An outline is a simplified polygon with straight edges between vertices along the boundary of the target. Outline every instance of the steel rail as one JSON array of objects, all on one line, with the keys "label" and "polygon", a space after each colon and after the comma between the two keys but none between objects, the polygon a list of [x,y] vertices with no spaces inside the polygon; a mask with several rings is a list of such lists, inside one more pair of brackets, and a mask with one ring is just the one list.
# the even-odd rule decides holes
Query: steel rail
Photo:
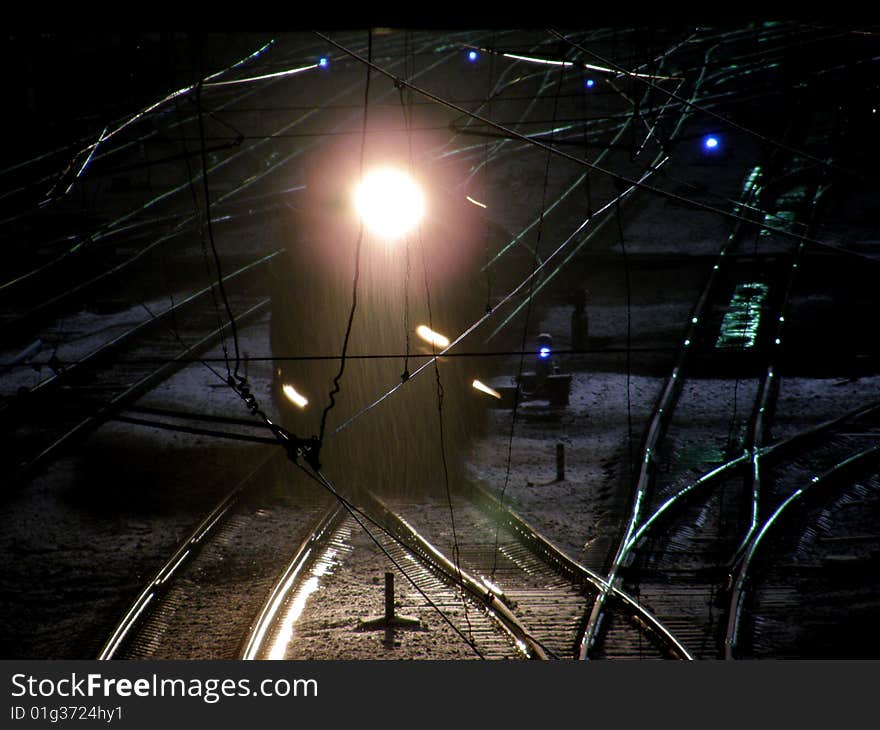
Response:
[{"label": "steel rail", "polygon": [[725,637],[725,656],[730,659],[734,658],[734,651],[737,645],[743,605],[745,600],[745,586],[750,566],[758,549],[767,533],[787,511],[790,506],[798,502],[804,495],[830,483],[843,479],[852,472],[857,472],[872,463],[880,461],[880,445],[876,445],[848,457],[820,475],[814,476],[808,484],[797,489],[784,499],[764,522],[761,528],[752,538],[746,549],[733,585],[728,610],[728,620]]},{"label": "steel rail", "polygon": [[381,517],[380,522],[396,536],[396,540],[407,550],[447,580],[467,591],[489,614],[501,626],[512,636],[516,644],[527,657],[533,659],[545,660],[549,658],[546,651],[523,623],[493,590],[458,566],[422,536],[400,515],[388,507],[373,493],[364,491],[364,497],[370,506],[368,511],[378,513]]},{"label": "steel rail", "polygon": [[[184,350],[175,357],[139,380],[104,404],[97,413],[88,416],[66,431],[26,463],[20,466],[9,478],[8,486],[21,484],[29,478],[61,449],[95,429],[115,414],[123,405],[147,391],[179,369],[189,364],[188,358],[195,356],[212,345],[232,327],[228,322]],[[234,318],[237,324],[245,323],[269,309],[271,299],[263,299]]]},{"label": "steel rail", "polygon": [[136,598],[111,633],[98,654],[97,660],[109,660],[114,658],[126,640],[143,620],[146,608],[153,601],[158,599],[168,588],[170,580],[180,568],[192,559],[198,550],[222,523],[244,492],[256,482],[256,477],[264,471],[270,469],[282,456],[276,452],[269,456],[224,497],[208,514],[179,546],[171,556],[153,576],[147,585]]},{"label": "steel rail", "polygon": [[599,590],[609,590],[612,596],[637,615],[641,623],[671,648],[680,659],[690,660],[694,658],[688,650],[660,620],[630,595],[618,586],[610,585],[603,577],[576,561],[531,525],[507,505],[503,504],[480,484],[471,484],[469,493],[476,496],[479,505],[489,510],[507,524],[520,541],[541,557],[556,570],[575,582]]},{"label": "steel rail", "polygon": [[[691,317],[691,325],[672,375],[656,407],[646,437],[639,477],[636,487],[636,503],[631,514],[631,520],[612,566],[612,573],[629,558],[632,550],[658,516],[680,496],[690,492],[695,488],[712,482],[735,466],[740,467],[747,459],[751,468],[746,473],[746,489],[752,493],[751,523],[741,544],[741,549],[752,535],[757,521],[758,497],[760,490],[760,447],[764,444],[765,414],[776,391],[775,355],[779,352],[787,309],[800,259],[805,247],[804,241],[799,242],[791,263],[791,268],[774,334],[774,341],[764,378],[760,382],[751,419],[751,428],[744,454],[711,471],[662,505],[654,515],[638,527],[638,503],[647,493],[653,478],[651,469],[653,457],[665,432],[685,379],[678,376],[683,372],[689,343],[695,341],[696,330],[706,305],[711,298],[722,259],[739,236],[738,225],[720,252],[718,260]],[[757,187],[752,184],[740,204],[742,208],[758,197]],[[585,632],[585,640],[589,637],[591,628],[600,616],[594,613]],[[821,191],[817,183],[810,203],[812,211]],[[587,650],[594,639],[588,638]],[[665,412],[666,421],[660,416]]]},{"label": "steel rail", "polygon": [[849,420],[855,420],[880,410],[880,401],[866,406],[860,406],[840,416],[804,430],[776,443],[759,448],[753,454],[746,452],[705,473],[670,497],[647,518],[634,533],[627,546],[629,551],[671,510],[697,489],[707,488],[733,470],[743,467],[755,457],[763,462],[781,457],[803,443],[819,438],[829,431]]},{"label": "steel rail", "polygon": [[[733,563],[736,563],[757,528],[759,516],[759,502],[761,487],[761,479],[759,449],[764,445],[767,433],[765,419],[771,407],[771,400],[775,398],[778,392],[779,385],[775,370],[776,356],[781,351],[785,330],[786,316],[789,311],[793,289],[805,248],[803,241],[797,246],[792,259],[789,275],[779,312],[773,337],[774,345],[771,350],[765,375],[760,385],[746,449],[751,455],[750,462],[752,468],[747,472],[745,489],[751,493],[751,512],[749,525],[733,557]],[[815,221],[816,205],[823,191],[818,181],[814,184],[813,194],[810,203],[808,227]]]},{"label": "steel rail", "polygon": [[[125,332],[102,344],[92,351],[68,365],[62,370],[41,381],[15,398],[0,404],[0,418],[9,408],[25,407],[33,397],[41,396],[88,367],[136,337],[161,324],[166,320],[199,303],[213,291],[217,284],[213,283],[159,312],[154,314]],[[249,263],[223,277],[224,282],[232,283],[261,266],[269,263],[284,250],[280,249]]]},{"label": "steel rail", "polygon": [[[665,432],[683,385],[682,373],[692,350],[690,346],[703,327],[704,313],[715,290],[719,271],[742,226],[742,219],[738,218],[735,228],[719,252],[716,262],[698,299],[693,308],[679,355],[653,410],[650,422],[644,436],[638,476],[633,489],[633,501],[630,511],[630,516],[605,580],[609,586],[614,585],[619,569],[628,553],[626,547],[636,529],[642,506],[653,478],[656,450]],[[588,617],[579,645],[579,659],[587,659],[599,629],[604,603],[610,591],[606,588],[601,591]],[[718,46],[713,46],[705,52],[701,77],[696,81],[692,98],[696,98],[711,55]],[[755,186],[750,184],[743,197],[748,201],[756,196]],[[688,115],[684,113],[675,129],[680,129]]]},{"label": "steel rail", "polygon": [[239,654],[239,659],[254,660],[265,654],[263,646],[271,635],[271,630],[286,599],[298,578],[305,573],[321,544],[338,526],[346,514],[341,503],[335,502],[319,521],[316,527],[303,541],[275,583],[265,600],[243,641]]}]

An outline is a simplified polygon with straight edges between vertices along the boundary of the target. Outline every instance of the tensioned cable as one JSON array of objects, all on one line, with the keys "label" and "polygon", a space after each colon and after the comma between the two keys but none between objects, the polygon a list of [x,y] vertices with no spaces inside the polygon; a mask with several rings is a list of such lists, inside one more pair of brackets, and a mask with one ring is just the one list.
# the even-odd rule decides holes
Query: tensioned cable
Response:
[{"label": "tensioned cable", "polygon": [[573,41],[551,28],[549,32],[564,42],[584,53],[588,54],[625,75],[649,86],[660,93],[670,96],[680,103],[699,112],[710,116],[738,130],[769,144],[820,165],[853,175],[855,174],[843,169],[823,159],[792,147],[736,122],[722,115],[703,107],[657,85],[643,75],[636,74]]},{"label": "tensioned cable", "polygon": [[[353,504],[337,491],[329,480],[317,469],[314,474],[303,466],[297,458],[291,458],[295,466],[330,492],[338,500],[378,547],[422,596],[426,601],[474,651],[481,659],[485,658],[472,640],[465,636],[451,620],[421,589],[403,567],[398,564],[357,516],[360,515],[383,531],[393,540],[405,548],[410,549],[403,541]],[[208,365],[209,370],[223,383],[234,390],[246,403],[251,413],[261,418],[264,424],[274,435],[272,442],[283,447],[291,457],[290,447],[293,440],[287,431],[273,422],[258,405],[255,398],[245,386],[230,379],[225,379],[215,370]],[[264,439],[260,437],[238,439],[265,443]],[[124,418],[118,419],[133,422],[136,419]],[[155,422],[143,425],[159,427]],[[217,432],[216,436],[226,435]],[[185,430],[180,427],[173,430]],[[195,428],[187,431],[194,432]]]},{"label": "tensioned cable", "polygon": [[[68,254],[88,243],[95,243],[100,239],[120,231],[118,225],[123,222],[185,188],[190,184],[188,181],[163,193],[152,200],[102,226],[102,230],[89,235],[88,239],[77,244]],[[298,155],[300,151],[296,151],[282,160],[273,168],[261,172],[249,179],[241,186],[224,194],[211,205],[214,206],[222,202],[276,170],[280,165],[285,164]],[[288,129],[300,123],[317,112],[316,107],[311,107],[310,111],[291,123],[284,126],[283,129]],[[136,253],[133,257],[117,266],[123,266],[142,256],[153,247],[155,243]],[[0,286],[0,290],[19,283],[32,274],[27,274]],[[188,219],[181,222],[170,235],[176,235],[190,220]],[[229,163],[233,158],[215,164],[211,171],[215,170]],[[346,89],[333,96],[331,100],[340,98],[350,91]],[[426,70],[430,70],[441,63],[442,58],[429,66]],[[244,151],[251,154],[261,142]],[[238,152],[234,157],[245,152]]]},{"label": "tensioned cable", "polygon": [[[167,102],[194,91],[199,92],[202,84],[244,64],[261,54],[273,44],[275,40],[271,40],[260,48],[231,66],[208,76],[197,83],[172,92],[160,100],[144,108],[115,128],[111,130],[105,127],[97,141],[85,147],[76,154],[60,177],[59,182],[75,164],[77,159],[83,154],[87,152],[87,159],[78,172],[74,180],[67,188],[62,196],[68,194],[73,186],[73,182],[81,176],[100,145],[143,117]],[[59,197],[54,195],[56,185],[51,190],[41,205],[49,203]]]},{"label": "tensioned cable", "polygon": [[[438,352],[437,355],[446,358],[491,358],[521,356],[536,356],[539,350],[493,350],[487,351],[453,352]],[[253,363],[277,361],[282,362],[321,361],[339,360],[341,356],[337,355],[306,355],[300,356],[268,355],[262,356],[242,355],[242,363]],[[159,357],[136,357],[132,358],[117,358],[111,361],[115,364],[134,364],[180,362],[198,363],[203,362],[225,362],[223,357],[180,358]],[[598,348],[561,349],[553,348],[556,355],[625,354],[628,348],[605,346]],[[406,356],[403,352],[388,353],[347,354],[346,360],[376,360],[380,359],[401,360]],[[646,353],[679,352],[679,346],[658,347],[633,347],[628,350],[634,353]],[[30,369],[43,363],[29,361],[0,362],[0,368],[9,368],[21,367]],[[410,353],[410,359],[430,359],[435,355],[422,353]],[[76,361],[57,360],[58,365],[72,364]]]},{"label": "tensioned cable", "polygon": [[[580,187],[582,183],[586,181],[586,189],[588,205],[588,219],[594,218],[589,171],[580,175],[554,202],[547,210],[548,214],[558,206],[570,195]],[[617,132],[610,142],[604,145],[602,151],[595,159],[593,164],[600,164],[610,152],[610,148],[615,145],[631,122],[631,115],[624,114]],[[525,236],[539,222],[536,217],[532,222],[517,234],[513,239],[500,249],[490,261],[489,265],[494,264]],[[657,57],[658,62],[673,53],[681,44],[679,44]],[[585,126],[583,130],[585,136],[587,131]],[[582,95],[582,99],[587,98]]]},{"label": "tensioned cable", "polygon": [[[246,383],[240,383],[240,388],[233,385],[233,390],[243,399],[249,408],[254,409],[258,407]],[[214,368],[209,365],[207,360],[203,359],[194,359],[184,358],[188,362],[199,362],[211,371],[219,380],[225,381]],[[140,304],[153,319],[155,316],[147,305],[141,301]],[[171,332],[185,349],[189,348],[181,341],[179,333]],[[435,64],[431,64],[428,68],[432,68],[441,61],[437,61]],[[189,185],[192,191],[192,181],[183,185]],[[227,363],[228,359],[225,355],[223,361]],[[118,273],[116,270],[107,273]],[[232,193],[227,193],[224,198]],[[224,328],[220,328],[221,334]],[[257,409],[255,413],[260,414]]]},{"label": "tensioned cable", "polygon": [[[472,134],[490,137],[495,136],[505,138],[510,138],[510,136],[502,133],[493,134],[483,131],[475,131],[464,129],[460,133],[467,134]],[[749,206],[750,210],[764,214],[765,219],[776,219],[777,215],[773,213]],[[574,136],[570,142],[566,137],[561,137],[554,141],[557,144],[567,143],[572,144],[583,144],[574,141]],[[672,182],[687,185],[691,184],[678,179],[668,174],[664,173],[664,177]],[[647,109],[642,109],[642,114],[638,115],[647,127],[647,121],[644,115],[655,110],[652,108]],[[614,119],[620,117],[632,118],[630,113],[597,118],[595,119]],[[532,139],[550,134],[550,132],[537,132],[526,135]],[[642,145],[642,149],[654,132],[654,127],[649,127],[649,134]],[[719,198],[727,202],[733,202],[729,198],[713,193],[712,197]],[[674,99],[670,98],[662,107],[661,110],[667,108],[670,103]],[[630,104],[635,104],[635,102],[627,97],[626,97]],[[583,134],[586,135],[586,124],[583,129]],[[615,86],[614,87],[619,93],[623,93]],[[679,83],[679,89],[683,82],[683,81]]]},{"label": "tensioned cable", "polygon": [[[411,274],[411,238],[408,231],[404,239],[405,256],[405,268],[403,294],[403,324],[405,344],[405,354],[401,378],[403,382],[410,377],[409,368],[409,361],[411,344],[410,333],[410,313],[409,294]],[[399,101],[404,120],[404,124],[408,142],[410,172],[413,176],[412,118],[413,113],[412,102],[412,91],[409,92],[409,98],[405,100],[403,87],[399,87]],[[415,64],[414,57],[410,54],[409,41],[409,31],[406,30],[404,48],[404,73],[408,78],[412,78],[412,73],[409,68],[409,59],[413,57],[413,71]]]},{"label": "tensioned cable", "polygon": [[[430,361],[433,365],[435,378],[437,401],[437,411],[439,431],[439,445],[446,494],[453,540],[453,561],[457,571],[460,584],[462,605],[469,635],[473,635],[467,608],[467,604],[461,568],[461,563],[459,545],[455,520],[455,515],[449,479],[449,474],[446,450],[443,411],[444,391],[441,378],[435,342],[432,337],[431,343],[432,357]],[[429,326],[433,331],[433,319],[424,244],[420,241],[420,246],[422,254],[423,274]]]},{"label": "tensioned cable", "polygon": [[[484,268],[486,276],[485,280],[486,284],[486,300],[485,311],[490,312],[492,308],[491,304],[492,288],[492,282],[490,268],[491,255],[490,246],[490,228],[488,218],[486,221],[486,228],[484,241],[486,262]],[[486,97],[484,104],[487,108],[487,115],[491,116],[492,107],[491,106],[494,72],[494,55],[490,59],[487,90]],[[488,165],[490,150],[490,144],[488,138],[484,145],[484,153],[482,165],[484,166]],[[494,45],[495,41],[494,33],[489,41]]]},{"label": "tensioned cable", "polygon": [[[405,81],[346,47],[317,31],[312,31],[318,36],[348,55],[388,78],[397,84],[402,84],[439,104],[480,121],[521,141],[551,152],[583,167],[587,167],[619,181],[677,202],[685,206],[708,212],[728,219],[758,225],[753,221],[734,212],[730,212],[656,187],[639,180],[635,180],[592,163],[498,124],[478,114],[471,112],[428,91]],[[806,238],[785,229],[765,224],[761,227],[779,235],[830,249],[838,253],[856,256],[861,259],[875,261],[871,257],[858,252],[840,248],[832,244],[812,238]]]},{"label": "tensioned cable", "polygon": [[[245,384],[226,378],[205,362],[201,362],[216,376],[220,382],[229,387],[243,400],[252,414],[260,418],[274,436],[272,442],[285,448],[294,464],[310,477],[329,490],[343,505],[388,558],[413,585],[426,601],[461,637],[475,652],[481,658],[485,658],[477,647],[424,592],[407,573],[385,550],[365,526],[352,512],[356,512],[378,527],[393,540],[405,548],[410,549],[403,541],[354,505],[339,493],[320,471],[315,472],[320,476],[320,480],[301,464],[297,458],[293,458],[291,449],[294,439],[287,431],[273,422],[260,407],[253,395]],[[260,436],[243,439],[262,443],[266,443]],[[154,423],[144,424],[160,428]],[[131,423],[134,419],[127,419]],[[218,433],[217,436],[226,435]]]},{"label": "tensioned cable", "polygon": [[[208,278],[212,278],[203,229],[201,223],[200,206],[196,187],[196,183],[189,157],[186,139],[181,125],[181,140],[186,154],[184,158],[189,186],[191,192],[195,223],[197,228],[203,261]],[[220,313],[215,291],[212,285],[210,292],[213,306],[220,333],[221,346],[223,351],[224,361],[228,365],[229,357],[226,345],[226,340],[222,332]],[[182,339],[176,325],[176,312],[174,314],[173,332],[177,340],[182,343]],[[175,106],[179,116],[180,112],[179,102],[175,98]],[[166,237],[161,244],[163,252],[168,239]],[[169,292],[171,300],[173,307],[173,292]]]},{"label": "tensioned cable", "polygon": [[[664,422],[662,417],[664,400],[678,392],[672,383],[680,388],[681,382],[676,375],[681,366],[680,361],[675,367],[660,401],[654,408],[652,420],[645,433],[645,442],[642,448],[646,455],[645,459],[641,462],[637,482],[634,486],[634,493],[629,518],[619,545],[606,575],[606,586],[613,585],[616,580],[625,551],[628,538],[632,535],[639,515],[649,479],[648,466],[651,462],[647,457],[656,444]],[[589,653],[599,629],[608,594],[608,588],[604,586],[596,598],[586,623],[582,628],[578,641],[579,647],[578,652],[580,659],[589,659]],[[714,45],[705,52],[703,58],[703,70],[694,87],[691,98],[696,98],[703,81],[710,57],[719,45]],[[672,133],[673,138],[681,128],[690,112],[685,108]],[[685,357],[687,342],[684,349],[680,350],[679,361]],[[691,328],[697,325],[697,318],[693,318]],[[702,301],[696,305],[698,309],[703,305]],[[723,248],[721,255],[725,253]]]}]

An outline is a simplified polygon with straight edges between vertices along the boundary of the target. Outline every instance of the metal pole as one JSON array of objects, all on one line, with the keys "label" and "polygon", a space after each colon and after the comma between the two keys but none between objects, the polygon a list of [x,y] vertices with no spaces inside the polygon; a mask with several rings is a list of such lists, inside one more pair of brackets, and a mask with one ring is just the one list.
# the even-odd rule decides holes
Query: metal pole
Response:
[{"label": "metal pole", "polygon": [[390,622],[393,621],[395,613],[394,602],[394,576],[393,572],[385,572],[385,619]]}]

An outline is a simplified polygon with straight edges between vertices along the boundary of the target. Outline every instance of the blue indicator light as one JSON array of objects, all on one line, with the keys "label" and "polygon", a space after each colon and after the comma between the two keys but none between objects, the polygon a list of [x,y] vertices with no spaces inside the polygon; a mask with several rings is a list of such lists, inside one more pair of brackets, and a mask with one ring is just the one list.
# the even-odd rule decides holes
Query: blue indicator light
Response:
[{"label": "blue indicator light", "polygon": [[551,351],[549,347],[544,346],[539,349],[539,358],[546,359],[550,357]]},{"label": "blue indicator light", "polygon": [[585,84],[586,88],[592,88],[594,87],[595,83],[594,79],[590,78],[585,81]]},{"label": "blue indicator light", "polygon": [[318,62],[319,67],[324,68],[326,68],[329,64],[329,59],[326,57],[321,57]]},{"label": "blue indicator light", "polygon": [[710,136],[706,138],[705,137],[704,146],[707,150],[713,150],[718,148],[719,142],[718,137]]},{"label": "blue indicator light", "polygon": [[474,62],[477,60],[478,56],[477,52],[474,50],[472,50],[468,52],[467,57],[470,62]]}]

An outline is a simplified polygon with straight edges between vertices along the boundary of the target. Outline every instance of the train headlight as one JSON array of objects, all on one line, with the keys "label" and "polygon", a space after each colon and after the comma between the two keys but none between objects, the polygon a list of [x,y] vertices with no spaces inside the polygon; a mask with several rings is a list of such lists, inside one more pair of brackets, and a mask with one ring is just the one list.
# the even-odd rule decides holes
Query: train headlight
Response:
[{"label": "train headlight", "polygon": [[308,399],[297,391],[291,384],[283,384],[282,389],[285,396],[293,403],[300,408],[305,408],[308,404]]},{"label": "train headlight", "polygon": [[404,235],[416,227],[423,217],[425,207],[424,196],[420,187],[408,174],[392,168],[380,168],[367,173],[356,187],[354,199],[356,211],[365,225],[372,233],[387,239],[395,239]]}]

